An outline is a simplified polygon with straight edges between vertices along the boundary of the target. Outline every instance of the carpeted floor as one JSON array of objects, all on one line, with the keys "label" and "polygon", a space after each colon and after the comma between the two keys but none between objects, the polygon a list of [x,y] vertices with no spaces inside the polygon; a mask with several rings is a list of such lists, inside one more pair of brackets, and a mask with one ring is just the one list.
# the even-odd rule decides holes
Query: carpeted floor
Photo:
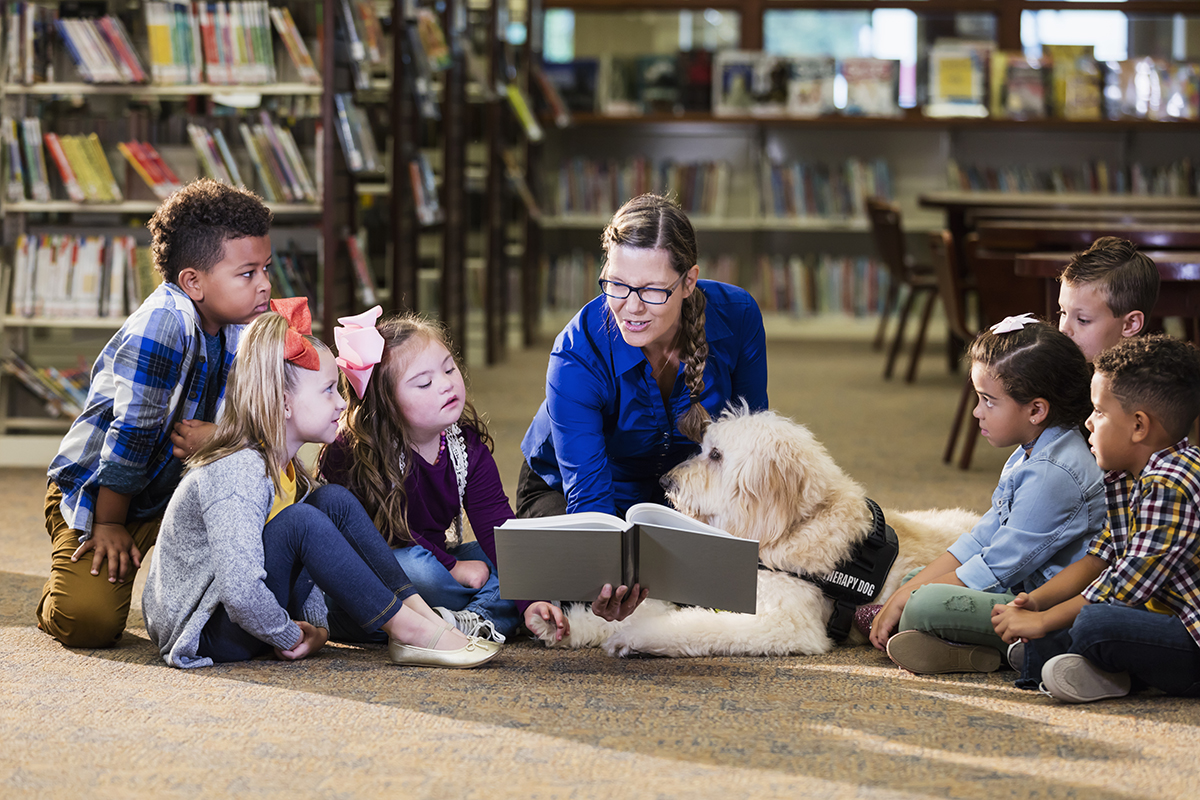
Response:
[{"label": "carpeted floor", "polygon": [[[904,674],[870,648],[841,648],[824,657],[613,660],[593,652],[547,651],[526,641],[510,645],[491,666],[467,672],[392,668],[381,651],[332,645],[317,657],[294,665],[263,661],[186,672],[164,667],[134,613],[121,646],[109,651],[69,651],[32,627],[32,614],[48,563],[48,543],[40,520],[44,475],[37,470],[6,470],[0,478],[0,797],[260,797],[581,798],[604,797],[1106,798],[1191,797],[1200,778],[1200,705],[1149,695],[1074,708],[1011,687],[1012,673],[924,679]],[[962,378],[949,375],[935,344],[915,385],[880,380],[881,357],[860,341],[798,340],[771,333],[771,405],[811,426],[838,461],[886,507],[986,506],[1004,455],[980,442],[973,470],[964,474],[939,462],[944,437]],[[545,347],[513,354],[503,367],[470,369],[475,401],[489,417],[510,496],[519,463],[517,444],[540,398]]]}]

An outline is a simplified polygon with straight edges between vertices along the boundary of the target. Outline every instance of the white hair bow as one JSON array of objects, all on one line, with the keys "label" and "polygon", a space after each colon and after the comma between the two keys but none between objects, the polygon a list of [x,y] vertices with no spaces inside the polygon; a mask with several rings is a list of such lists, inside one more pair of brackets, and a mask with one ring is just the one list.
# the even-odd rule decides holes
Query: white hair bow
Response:
[{"label": "white hair bow", "polygon": [[1005,318],[1000,322],[993,325],[990,329],[993,334],[1000,334],[1022,330],[1026,325],[1035,323],[1038,321],[1034,314],[1030,313],[1025,313],[1018,316],[1009,316]]}]

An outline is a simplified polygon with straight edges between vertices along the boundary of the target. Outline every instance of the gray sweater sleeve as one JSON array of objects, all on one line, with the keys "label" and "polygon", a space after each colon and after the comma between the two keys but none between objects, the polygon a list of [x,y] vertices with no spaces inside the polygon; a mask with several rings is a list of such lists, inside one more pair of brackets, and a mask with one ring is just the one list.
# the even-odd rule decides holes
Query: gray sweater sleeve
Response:
[{"label": "gray sweater sleeve", "polygon": [[[199,492],[204,527],[208,536],[213,572],[213,585],[217,598],[233,622],[256,638],[282,650],[291,649],[303,638],[299,629],[265,584],[266,572],[264,564],[263,527],[271,502],[269,497],[265,509],[261,498],[263,482],[261,460],[256,455],[250,460],[234,456],[221,459],[206,466],[199,477]],[[249,474],[254,461],[258,461],[259,475]]]}]

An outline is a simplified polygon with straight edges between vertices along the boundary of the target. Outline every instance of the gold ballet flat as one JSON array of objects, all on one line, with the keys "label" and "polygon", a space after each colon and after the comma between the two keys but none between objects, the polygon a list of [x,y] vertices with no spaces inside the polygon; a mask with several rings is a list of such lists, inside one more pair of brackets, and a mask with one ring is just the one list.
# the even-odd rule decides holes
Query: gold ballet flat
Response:
[{"label": "gold ballet flat", "polygon": [[392,662],[399,665],[436,667],[462,669],[473,668],[489,661],[500,653],[501,645],[476,637],[468,637],[467,645],[455,650],[440,650],[434,649],[441,637],[446,631],[455,629],[448,626],[439,629],[431,638],[426,647],[405,644],[389,638],[389,657]]}]

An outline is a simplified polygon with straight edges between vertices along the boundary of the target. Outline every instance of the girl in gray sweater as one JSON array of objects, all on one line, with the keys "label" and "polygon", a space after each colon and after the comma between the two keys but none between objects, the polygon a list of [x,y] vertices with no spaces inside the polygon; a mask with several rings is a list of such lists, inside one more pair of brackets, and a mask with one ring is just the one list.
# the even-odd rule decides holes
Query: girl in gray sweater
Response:
[{"label": "girl in gray sweater", "polygon": [[314,489],[297,453],[303,443],[332,443],[345,402],[338,390],[338,369],[327,346],[311,336],[311,319],[304,298],[270,302],[272,310],[256,319],[244,334],[228,384],[226,409],[212,438],[195,453],[165,513],[143,595],[143,610],[149,634],[167,663],[181,668],[244,660],[273,652],[279,659],[298,660],[319,651],[328,637],[323,589],[365,628],[388,633],[390,659],[397,664],[471,668],[494,658],[500,645],[462,634],[444,622],[417,593],[359,502],[340,485]]}]

